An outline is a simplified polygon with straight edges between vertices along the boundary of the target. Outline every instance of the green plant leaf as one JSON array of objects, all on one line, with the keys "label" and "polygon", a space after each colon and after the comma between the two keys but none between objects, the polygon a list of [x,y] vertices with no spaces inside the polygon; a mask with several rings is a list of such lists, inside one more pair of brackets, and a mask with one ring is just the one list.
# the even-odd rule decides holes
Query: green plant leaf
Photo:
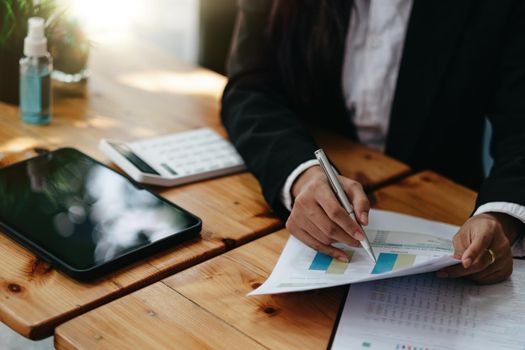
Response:
[{"label": "green plant leaf", "polygon": [[[4,4],[3,3],[3,8],[5,12],[5,17],[3,21],[2,29],[0,33],[0,45],[4,46],[3,45],[10,35],[13,29],[15,16],[12,3],[11,4],[11,0],[6,0]],[[0,11],[0,15],[1,14],[3,13]],[[1,7],[0,10],[1,10],[3,9]]]}]

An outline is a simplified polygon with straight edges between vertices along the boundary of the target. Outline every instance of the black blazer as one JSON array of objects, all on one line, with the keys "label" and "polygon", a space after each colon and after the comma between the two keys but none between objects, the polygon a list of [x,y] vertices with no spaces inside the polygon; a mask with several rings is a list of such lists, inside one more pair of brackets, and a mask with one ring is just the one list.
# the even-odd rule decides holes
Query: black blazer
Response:
[{"label": "black blazer", "polygon": [[[525,205],[525,0],[414,0],[392,109],[385,154],[407,163],[415,170],[432,169],[479,192],[476,207],[491,201],[505,201]],[[345,133],[350,137],[355,137],[355,131],[349,120],[344,104],[340,80],[335,79],[328,88],[336,92],[324,95],[305,109],[291,103],[294,97],[284,91],[271,49],[272,44],[264,34],[271,5],[271,0],[240,0],[237,24],[228,65],[229,81],[222,100],[222,120],[234,144],[244,159],[248,168],[260,181],[265,198],[276,213],[284,218],[289,214],[280,202],[280,192],[288,175],[301,163],[312,158],[317,146],[305,127],[305,120],[311,118]],[[491,151],[495,164],[488,178],[484,179],[482,167],[481,151],[485,117],[489,117],[493,128]],[[340,60],[334,63],[334,69],[341,69],[344,54],[341,49]],[[349,16],[342,11],[341,16]]]}]

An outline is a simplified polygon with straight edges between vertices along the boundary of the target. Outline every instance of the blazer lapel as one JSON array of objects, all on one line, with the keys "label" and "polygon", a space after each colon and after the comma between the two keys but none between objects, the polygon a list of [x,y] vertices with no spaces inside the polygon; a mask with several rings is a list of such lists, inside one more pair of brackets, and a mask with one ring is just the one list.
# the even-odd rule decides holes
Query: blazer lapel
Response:
[{"label": "blazer lapel", "polygon": [[426,119],[429,116],[444,73],[460,41],[471,3],[471,0],[414,0],[411,16],[409,22],[392,110],[386,149],[386,153],[405,162],[409,162],[412,156]]}]

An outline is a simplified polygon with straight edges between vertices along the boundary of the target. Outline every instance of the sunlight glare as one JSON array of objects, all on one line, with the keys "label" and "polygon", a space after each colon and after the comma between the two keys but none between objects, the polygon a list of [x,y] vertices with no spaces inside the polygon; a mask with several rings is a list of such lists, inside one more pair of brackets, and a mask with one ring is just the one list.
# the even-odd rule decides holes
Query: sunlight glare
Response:
[{"label": "sunlight glare", "polygon": [[126,36],[135,25],[145,18],[148,0],[64,0],[69,9],[69,13],[83,24],[86,31],[91,38],[96,38],[96,40],[102,40],[110,38],[121,38]]},{"label": "sunlight glare", "polygon": [[0,143],[0,152],[19,152],[33,147],[39,144],[36,139],[29,137],[17,137],[10,140]]},{"label": "sunlight glare", "polygon": [[119,81],[132,87],[151,92],[159,92],[179,94],[198,95],[206,95],[218,98],[222,93],[226,82],[224,77],[218,75],[214,75],[207,72],[199,71],[183,73],[168,71],[147,71],[145,72],[140,72],[123,75],[118,78]]}]

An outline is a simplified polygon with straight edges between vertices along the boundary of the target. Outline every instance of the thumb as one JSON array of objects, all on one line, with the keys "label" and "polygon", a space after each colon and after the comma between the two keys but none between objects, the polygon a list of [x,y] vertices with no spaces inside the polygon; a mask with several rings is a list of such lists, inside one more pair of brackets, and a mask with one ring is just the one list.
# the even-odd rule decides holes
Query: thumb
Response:
[{"label": "thumb", "polygon": [[461,227],[460,229],[453,238],[453,247],[454,251],[453,255],[455,259],[457,259],[461,260],[464,253],[470,244],[470,235],[467,228]]},{"label": "thumb", "polygon": [[470,267],[473,261],[474,261],[483,254],[490,246],[492,242],[492,235],[485,231],[477,231],[477,233],[473,234],[472,240],[470,244],[464,252],[462,256],[463,265],[466,268]]}]

